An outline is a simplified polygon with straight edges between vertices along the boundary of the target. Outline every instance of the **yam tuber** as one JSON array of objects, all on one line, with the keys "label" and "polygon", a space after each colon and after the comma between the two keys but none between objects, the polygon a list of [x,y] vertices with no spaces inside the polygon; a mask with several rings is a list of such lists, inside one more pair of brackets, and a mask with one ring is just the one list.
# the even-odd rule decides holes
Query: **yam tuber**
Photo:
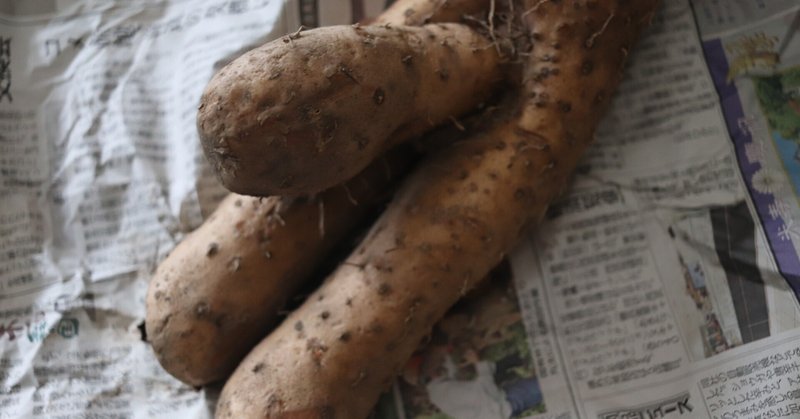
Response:
[{"label": "yam tuber", "polygon": [[465,25],[437,24],[423,27],[369,26],[345,26],[314,29],[274,41],[243,55],[224,68],[211,80],[202,97],[198,114],[198,128],[204,151],[222,183],[233,192],[249,195],[295,195],[316,193],[349,179],[390,148],[474,107],[488,96],[501,77],[498,52],[484,38]]},{"label": "yam tuber", "polygon": [[394,201],[363,242],[309,299],[248,355],[225,385],[218,405],[217,418],[363,418],[435,322],[509,251],[526,229],[543,216],[549,203],[565,188],[570,175],[588,144],[619,80],[627,54],[655,11],[657,0],[599,0],[553,1],[529,0],[517,11],[523,16],[533,42],[523,79],[525,86],[519,113],[489,130],[431,157],[408,179]]},{"label": "yam tuber", "polygon": [[226,378],[254,345],[266,335],[279,319],[279,313],[296,291],[305,284],[320,260],[360,222],[368,211],[390,196],[385,191],[406,169],[412,159],[409,152],[395,151],[388,159],[381,159],[345,185],[328,190],[313,198],[292,199],[273,197],[263,199],[230,194],[204,224],[185,238],[159,266],[149,286],[146,304],[146,329],[157,358],[166,371],[187,384],[200,386]]}]

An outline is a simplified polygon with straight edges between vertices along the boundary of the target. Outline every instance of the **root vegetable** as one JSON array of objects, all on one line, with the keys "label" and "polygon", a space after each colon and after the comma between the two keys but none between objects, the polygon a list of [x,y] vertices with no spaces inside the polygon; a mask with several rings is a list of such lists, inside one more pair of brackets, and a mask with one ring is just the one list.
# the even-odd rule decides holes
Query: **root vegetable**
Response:
[{"label": "root vegetable", "polygon": [[625,59],[641,29],[649,23],[658,0],[530,1],[521,8],[534,41],[525,73],[524,96],[519,114],[489,130],[429,158],[407,181],[392,204],[359,247],[307,301],[247,356],[223,389],[216,415],[221,418],[365,418],[377,399],[437,320],[508,252],[527,228],[542,217],[552,199],[565,188],[568,178],[588,144],[620,78]]},{"label": "root vegetable", "polygon": [[350,182],[309,199],[267,198],[263,199],[230,194],[204,224],[184,239],[160,265],[150,283],[147,299],[146,328],[149,340],[161,365],[177,379],[194,386],[204,385],[227,377],[251,348],[269,332],[279,318],[279,312],[294,293],[305,284],[320,260],[360,222],[368,211],[388,197],[386,190],[405,170],[411,158],[410,153],[397,151],[387,159],[381,159]]},{"label": "root vegetable", "polygon": [[295,195],[313,193],[326,189],[352,177],[389,148],[473,108],[488,96],[501,77],[498,53],[485,38],[463,24],[436,24],[423,27],[367,26],[328,27],[306,31],[267,44],[243,55],[221,70],[211,81],[202,97],[198,117],[198,128],[205,153],[223,184],[233,192],[249,195]]}]

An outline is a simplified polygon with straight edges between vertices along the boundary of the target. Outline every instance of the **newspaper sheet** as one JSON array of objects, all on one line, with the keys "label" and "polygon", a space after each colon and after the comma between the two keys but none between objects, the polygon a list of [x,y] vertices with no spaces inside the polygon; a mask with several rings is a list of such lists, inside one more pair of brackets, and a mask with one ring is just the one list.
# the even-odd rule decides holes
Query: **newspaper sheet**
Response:
[{"label": "newspaper sheet", "polygon": [[[800,129],[800,4],[795,0],[664,0],[660,13],[632,55],[626,77],[568,193],[551,207],[546,219],[492,275],[493,279],[453,308],[411,360],[376,409],[377,418],[759,418],[800,417]],[[141,0],[136,2],[77,0],[0,1],[0,417],[119,418],[212,417],[217,388],[193,390],[161,370],[143,336],[144,294],[154,267],[186,233],[197,227],[226,193],[213,177],[201,153],[194,125],[198,97],[211,74],[245,50],[298,28],[351,23],[376,15],[390,2],[378,0]]]}]

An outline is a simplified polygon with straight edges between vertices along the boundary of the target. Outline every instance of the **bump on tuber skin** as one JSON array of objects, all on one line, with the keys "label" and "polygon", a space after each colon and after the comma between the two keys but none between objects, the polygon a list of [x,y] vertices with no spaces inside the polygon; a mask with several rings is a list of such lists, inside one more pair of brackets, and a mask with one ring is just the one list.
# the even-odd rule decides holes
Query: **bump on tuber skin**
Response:
[{"label": "bump on tuber skin", "polygon": [[[482,133],[429,157],[411,176],[360,246],[297,311],[250,353],[225,386],[218,404],[218,418],[286,418],[290,417],[363,418],[437,320],[503,257],[531,225],[541,220],[550,202],[566,187],[570,175],[588,144],[619,80],[628,52],[655,12],[657,0],[603,0],[549,1],[529,0],[516,8],[529,30],[533,46],[521,50],[530,56],[523,74],[523,92],[517,112]],[[316,315],[324,310],[330,314],[324,321]],[[257,374],[252,371],[255,365],[264,366]],[[291,327],[303,323],[302,331]]]}]

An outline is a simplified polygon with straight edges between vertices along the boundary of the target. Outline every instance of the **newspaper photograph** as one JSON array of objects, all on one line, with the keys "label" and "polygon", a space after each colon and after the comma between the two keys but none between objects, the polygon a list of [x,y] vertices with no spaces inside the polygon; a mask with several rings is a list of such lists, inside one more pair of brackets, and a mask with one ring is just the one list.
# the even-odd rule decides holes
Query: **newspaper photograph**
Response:
[{"label": "newspaper photograph", "polygon": [[[454,306],[424,340],[375,409],[372,417],[389,419],[598,418],[800,418],[800,38],[800,4],[795,0],[663,0],[654,21],[630,56],[623,81],[569,187],[491,276]],[[0,1],[0,418],[212,418],[221,385],[194,389],[169,375],[157,362],[144,327],[146,289],[156,267],[186,235],[201,224],[228,193],[216,179],[202,152],[195,124],[201,92],[214,73],[247,50],[299,29],[368,21],[391,4],[392,0],[144,0],[135,2],[74,0]]]},{"label": "newspaper photograph", "polygon": [[511,266],[506,261],[490,275],[491,279],[462,300],[435,328],[421,350],[410,359],[397,382],[397,403],[401,405],[406,418],[450,418],[523,417],[547,411],[531,352],[512,278]]}]

